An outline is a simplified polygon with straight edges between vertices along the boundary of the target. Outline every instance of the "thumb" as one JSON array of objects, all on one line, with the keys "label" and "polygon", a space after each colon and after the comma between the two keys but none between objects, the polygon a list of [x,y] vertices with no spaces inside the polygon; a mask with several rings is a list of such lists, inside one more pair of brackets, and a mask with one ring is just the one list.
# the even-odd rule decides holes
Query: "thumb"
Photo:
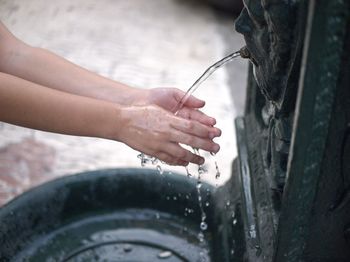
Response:
[{"label": "thumb", "polygon": [[[197,98],[192,95],[190,96],[189,96],[183,105],[183,106],[191,108],[200,108],[204,107],[205,103],[206,102],[202,100]],[[179,102],[184,98],[185,94],[185,93],[181,91],[182,92],[178,92],[177,95],[176,100]]]}]

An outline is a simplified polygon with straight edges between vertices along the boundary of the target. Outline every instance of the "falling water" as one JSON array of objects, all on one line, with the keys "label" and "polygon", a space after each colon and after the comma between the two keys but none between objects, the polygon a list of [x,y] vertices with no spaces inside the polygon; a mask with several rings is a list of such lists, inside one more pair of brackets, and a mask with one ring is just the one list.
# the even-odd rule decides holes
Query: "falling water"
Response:
[{"label": "falling water", "polygon": [[205,70],[203,74],[195,81],[178,103],[172,111],[176,114],[183,106],[188,99],[199,86],[207,79],[219,68],[223,66],[227,63],[231,61],[235,58],[241,55],[243,49],[240,50],[235,52],[229,55],[218,61]]},{"label": "falling water", "polygon": [[[186,92],[185,94],[173,109],[172,112],[176,112],[175,113],[176,116],[178,112],[181,109],[188,99],[199,86],[207,79],[218,69],[234,59],[235,58],[239,56],[243,57],[244,58],[248,58],[250,55],[246,47],[244,47],[239,50],[228,55],[215,63],[206,69],[202,75],[198,78]],[[154,162],[156,158],[141,153],[137,156],[141,161],[141,165],[142,167],[149,163],[155,164],[154,163]],[[220,174],[218,171],[218,172],[220,177]],[[189,174],[189,172],[186,173]]]},{"label": "falling water", "polygon": [[[196,80],[177,104],[172,111],[177,115],[184,105],[188,99],[197,89],[202,83],[206,80],[218,69],[234,59],[239,56],[245,58],[249,58],[249,53],[245,46],[238,51],[234,52],[218,61],[206,69],[202,75]],[[198,238],[200,242],[204,242],[204,232],[208,226],[206,222],[206,214],[203,207],[201,191],[202,184],[201,179],[201,175],[205,173],[206,171],[202,165],[198,165],[198,169],[197,192],[198,197],[198,201],[201,214],[200,233],[198,234]],[[142,166],[150,162],[154,165],[154,158],[148,156],[141,153],[138,157],[140,158]],[[217,179],[220,177],[220,173],[218,165],[216,159],[215,161],[216,174],[215,178]],[[194,153],[199,156],[199,149],[193,148]],[[186,172],[188,177],[192,176],[186,166]],[[160,173],[162,173],[161,168],[159,171],[158,164],[157,168]],[[214,156],[216,154],[210,153]]]},{"label": "falling water", "polygon": [[[245,56],[246,49],[242,47],[242,49],[231,54],[227,56],[215,63],[205,70],[203,74],[195,81],[178,103],[172,111],[177,115],[179,111],[184,105],[188,99],[206,79],[207,79],[218,69],[234,59],[239,56]],[[203,207],[201,192],[201,175],[206,172],[206,171],[202,165],[198,165],[198,175],[197,188],[198,202],[201,214],[200,232],[198,236],[199,241],[202,242],[204,241],[204,232],[207,228],[206,218],[206,214]],[[220,176],[220,173],[218,165],[215,159],[215,163],[216,173],[215,177],[217,180]],[[199,149],[193,148],[194,153],[199,156]],[[190,175],[187,166],[186,171],[188,176]],[[210,153],[214,156],[215,156],[215,153]]]},{"label": "falling water", "polygon": [[185,166],[186,174],[187,172],[187,177],[191,177],[192,175],[189,171],[188,166]]}]

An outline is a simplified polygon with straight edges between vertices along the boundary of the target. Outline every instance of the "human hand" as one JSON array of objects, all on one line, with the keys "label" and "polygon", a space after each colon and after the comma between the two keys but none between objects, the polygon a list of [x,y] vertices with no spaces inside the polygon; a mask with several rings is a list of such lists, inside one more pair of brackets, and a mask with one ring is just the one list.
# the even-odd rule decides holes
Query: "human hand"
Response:
[{"label": "human hand", "polygon": [[[148,105],[155,104],[168,111],[174,112],[178,104],[186,93],[176,88],[154,88],[152,89],[140,89],[136,99],[135,100],[134,105]],[[205,125],[212,126],[216,124],[215,118],[210,117],[198,110],[200,108],[204,107],[205,101],[199,99],[191,95],[184,104],[182,108],[178,111],[177,115],[187,119],[195,120]]]},{"label": "human hand", "polygon": [[195,112],[189,111],[183,111],[184,115],[187,112],[189,117],[186,119],[175,115],[155,105],[149,106],[137,106],[123,107],[120,114],[120,125],[117,140],[121,141],[134,149],[155,157],[172,165],[187,165],[189,162],[197,164],[203,164],[205,159],[180,146],[180,143],[196,148],[215,153],[219,151],[219,145],[212,141],[213,138],[222,134],[220,130],[212,126],[203,124],[197,121],[191,120],[191,116],[194,118],[200,118],[201,115],[197,116]]}]

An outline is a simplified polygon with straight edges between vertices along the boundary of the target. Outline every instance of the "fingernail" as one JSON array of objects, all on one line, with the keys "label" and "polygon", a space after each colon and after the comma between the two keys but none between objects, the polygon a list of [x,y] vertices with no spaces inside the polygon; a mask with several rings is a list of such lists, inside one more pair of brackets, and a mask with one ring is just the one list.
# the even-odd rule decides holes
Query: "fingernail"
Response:
[{"label": "fingernail", "polygon": [[220,149],[220,146],[217,144],[216,143],[213,147],[213,152],[217,153]]},{"label": "fingernail", "polygon": [[220,137],[222,133],[223,132],[219,129],[217,129],[218,132],[217,137]]},{"label": "fingernail", "polygon": [[199,166],[200,165],[204,164],[205,161],[204,158],[201,158],[199,162]]},{"label": "fingernail", "polygon": [[221,130],[219,129],[217,129],[216,132],[209,132],[209,138],[212,139],[216,137],[220,137],[221,135]]}]

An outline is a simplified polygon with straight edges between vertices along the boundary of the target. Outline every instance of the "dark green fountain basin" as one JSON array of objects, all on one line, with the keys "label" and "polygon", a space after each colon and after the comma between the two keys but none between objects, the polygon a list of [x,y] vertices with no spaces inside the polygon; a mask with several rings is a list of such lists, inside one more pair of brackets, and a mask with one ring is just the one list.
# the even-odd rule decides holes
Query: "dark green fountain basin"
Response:
[{"label": "dark green fountain basin", "polygon": [[89,172],[61,178],[33,189],[17,198],[0,209],[0,261],[127,261],[131,262],[156,261],[214,261],[211,257],[213,212],[212,195],[212,187],[204,183],[201,189],[202,202],[210,205],[204,205],[207,218],[208,228],[205,232],[205,237],[203,243],[199,239],[201,215],[199,207],[196,187],[197,181],[180,175],[165,172],[162,176],[156,170],[142,169],[116,169]]}]

